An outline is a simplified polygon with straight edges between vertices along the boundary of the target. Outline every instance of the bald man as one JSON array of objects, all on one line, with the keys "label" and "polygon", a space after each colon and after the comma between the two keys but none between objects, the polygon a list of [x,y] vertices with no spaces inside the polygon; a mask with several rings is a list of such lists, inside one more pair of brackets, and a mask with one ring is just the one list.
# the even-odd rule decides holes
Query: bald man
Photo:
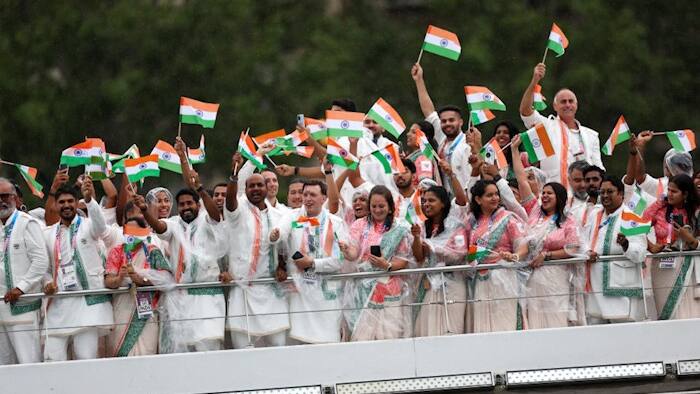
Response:
[{"label": "bald man", "polygon": [[[526,127],[531,128],[540,123],[544,124],[548,131],[556,154],[541,161],[540,166],[547,176],[547,182],[557,181],[561,183],[568,188],[569,184],[567,171],[570,164],[576,161],[584,161],[591,165],[597,166],[604,169],[601,159],[598,132],[582,125],[576,118],[578,103],[576,95],[570,89],[562,89],[558,91],[553,100],[553,108],[556,114],[545,117],[533,108],[533,91],[540,80],[544,78],[546,70],[545,64],[539,63],[534,69],[532,79],[522,98],[520,106],[520,115]],[[567,151],[566,155],[561,154],[565,146]]]}]

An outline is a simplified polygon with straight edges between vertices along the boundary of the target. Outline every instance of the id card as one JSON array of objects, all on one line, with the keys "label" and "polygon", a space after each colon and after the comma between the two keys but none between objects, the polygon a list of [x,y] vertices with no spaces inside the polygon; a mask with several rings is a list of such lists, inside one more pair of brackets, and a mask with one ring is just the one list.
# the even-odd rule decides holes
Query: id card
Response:
[{"label": "id card", "polygon": [[318,275],[314,272],[310,270],[305,270],[302,274],[302,279],[304,283],[309,284],[316,284],[318,281]]},{"label": "id card", "polygon": [[139,319],[147,319],[151,317],[153,313],[151,302],[151,297],[149,293],[143,292],[136,292],[136,298],[137,314]]},{"label": "id card", "polygon": [[665,258],[661,258],[659,261],[659,268],[662,269],[674,269],[675,267],[675,258],[673,257],[667,257]]},{"label": "id card", "polygon": [[62,284],[65,291],[71,291],[78,290],[78,284],[77,275],[75,270],[75,266],[72,260],[71,260],[60,266],[62,278]]}]

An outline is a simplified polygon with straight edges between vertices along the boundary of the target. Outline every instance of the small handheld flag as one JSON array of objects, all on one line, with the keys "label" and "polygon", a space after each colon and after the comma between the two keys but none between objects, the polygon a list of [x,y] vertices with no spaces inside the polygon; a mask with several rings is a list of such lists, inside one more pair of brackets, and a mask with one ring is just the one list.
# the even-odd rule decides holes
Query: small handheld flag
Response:
[{"label": "small handheld flag", "polygon": [[206,103],[185,97],[180,97],[180,123],[193,124],[198,124],[205,128],[213,128],[216,120],[217,113],[219,108],[219,104]]},{"label": "small handheld flag", "polygon": [[561,56],[565,53],[565,49],[569,46],[569,42],[567,38],[557,24],[553,23],[549,36],[543,60],[543,64],[546,58],[547,49],[550,49],[557,54],[557,58]]},{"label": "small handheld flag", "polygon": [[522,144],[528,155],[528,160],[533,163],[554,155],[555,152],[545,125],[541,123],[534,127],[520,134],[522,140]]},{"label": "small handheld flag", "polygon": [[689,129],[679,130],[668,132],[666,132],[666,135],[674,149],[679,152],[690,152],[696,148],[695,136],[693,131]]},{"label": "small handheld flag", "polygon": [[417,63],[419,63],[424,50],[431,53],[457,61],[461,53],[461,46],[457,35],[449,31],[430,25],[429,24]]},{"label": "small handheld flag", "polygon": [[405,124],[395,109],[389,105],[386,101],[381,98],[379,98],[376,103],[372,106],[367,115],[371,119],[372,119],[382,126],[388,132],[398,139],[406,128]]},{"label": "small handheld flag", "polygon": [[487,109],[505,111],[507,106],[494,94],[487,88],[482,86],[464,86],[467,101],[471,110],[482,110]]},{"label": "small handheld flag", "polygon": [[601,149],[602,153],[609,156],[612,155],[614,149],[616,145],[622,142],[626,141],[630,139],[630,129],[625,120],[624,116],[622,114],[618,120],[609,138]]}]

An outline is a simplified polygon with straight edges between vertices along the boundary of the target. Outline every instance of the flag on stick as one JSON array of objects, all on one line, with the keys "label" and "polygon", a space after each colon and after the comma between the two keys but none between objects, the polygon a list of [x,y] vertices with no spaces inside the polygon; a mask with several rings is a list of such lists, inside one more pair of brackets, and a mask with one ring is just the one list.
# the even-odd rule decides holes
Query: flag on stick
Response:
[{"label": "flag on stick", "polygon": [[666,135],[674,149],[679,152],[690,152],[696,148],[695,136],[693,131],[689,129],[679,130],[668,132],[666,132]]},{"label": "flag on stick", "polygon": [[263,158],[256,154],[255,146],[252,138],[246,132],[242,132],[238,144],[238,150],[241,154],[244,157],[250,161],[259,169],[265,169],[266,167],[263,162]]},{"label": "flag on stick", "polygon": [[103,158],[106,152],[105,145],[101,139],[97,138],[87,138],[84,142],[71,146],[63,151],[59,162],[70,167],[74,167],[82,165],[87,165],[92,163],[92,157],[98,157]]},{"label": "flag on stick", "polygon": [[646,234],[650,232],[651,228],[651,221],[645,221],[642,217],[637,215],[632,212],[623,209],[621,216],[620,234],[621,233],[626,236],[631,236],[635,235]]},{"label": "flag on stick", "polygon": [[495,115],[491,111],[487,109],[481,110],[474,110],[470,111],[471,123],[475,126],[486,122],[491,120],[495,118]]},{"label": "flag on stick", "polygon": [[461,53],[461,46],[457,35],[451,32],[431,25],[429,24],[422,48],[422,50],[457,61]]},{"label": "flag on stick", "polygon": [[423,155],[429,159],[431,159],[436,156],[436,153],[425,134],[420,128],[415,128],[415,137],[417,141],[419,146],[419,150],[423,153]]},{"label": "flag on stick", "polygon": [[407,206],[407,209],[405,217],[406,221],[411,224],[416,224],[424,222],[427,218],[422,211],[421,200],[421,189],[418,187],[411,197]]},{"label": "flag on stick", "polygon": [[618,120],[609,138],[601,149],[601,152],[608,156],[612,155],[614,149],[616,145],[622,142],[626,141],[630,139],[630,129],[625,120],[623,115],[621,115]]},{"label": "flag on stick", "polygon": [[306,117],[304,119],[305,126],[313,139],[318,140],[326,138],[328,136],[326,127],[324,122],[320,120]]},{"label": "flag on stick", "polygon": [[467,101],[471,110],[481,110],[488,109],[505,111],[507,106],[494,94],[487,88],[482,86],[464,86]]},{"label": "flag on stick", "polygon": [[372,106],[367,115],[367,116],[375,121],[391,134],[398,139],[406,128],[406,126],[402,119],[394,108],[389,105],[386,101],[381,98],[379,98],[376,103]]},{"label": "flag on stick", "polygon": [[36,168],[14,163],[13,164],[18,170],[30,189],[32,194],[39,198],[43,198],[44,194],[42,191],[43,187],[36,179],[38,172]]},{"label": "flag on stick", "polygon": [[198,124],[205,128],[213,128],[216,120],[217,113],[219,108],[219,104],[206,103],[185,97],[180,97],[180,122],[188,124]]},{"label": "flag on stick", "polygon": [[390,144],[385,147],[376,151],[372,152],[372,155],[379,160],[383,167],[386,174],[399,173],[405,172],[405,168],[402,162],[396,146],[392,144]]},{"label": "flag on stick", "polygon": [[547,108],[545,101],[546,100],[541,91],[542,88],[541,85],[537,84],[534,89],[533,94],[533,106],[535,110],[540,111],[541,111]]},{"label": "flag on stick", "polygon": [[200,140],[199,147],[197,148],[187,148],[187,152],[188,158],[191,164],[199,164],[204,163],[206,159],[205,148],[205,138],[202,133]]},{"label": "flag on stick", "polygon": [[134,159],[125,159],[125,172],[130,182],[136,182],[148,177],[159,177],[160,173],[159,162],[159,157],[155,154],[145,156]]},{"label": "flag on stick", "polygon": [[556,53],[558,57],[564,54],[565,50],[569,44],[568,40],[561,29],[553,22],[551,31],[548,39],[547,48],[550,49]]},{"label": "flag on stick", "polygon": [[326,110],[326,122],[325,122],[328,132],[328,136],[331,137],[336,138],[345,136],[357,138],[362,137],[364,128],[363,123],[365,116],[363,113],[340,111],[334,111]]},{"label": "flag on stick", "polygon": [[328,161],[336,165],[353,170],[357,168],[359,161],[356,157],[346,150],[334,140],[332,138],[328,138],[327,149],[327,157]]},{"label": "flag on stick", "polygon": [[481,156],[483,157],[486,163],[491,164],[496,164],[499,169],[507,167],[508,163],[506,158],[502,150],[495,139],[491,139],[480,151]]},{"label": "flag on stick", "polygon": [[180,174],[182,174],[181,164],[180,159],[174,147],[170,144],[162,140],[158,140],[155,146],[151,152],[151,155],[158,155],[158,167]]},{"label": "flag on stick", "polygon": [[644,192],[637,186],[635,186],[635,191],[631,196],[629,201],[627,205],[631,212],[638,216],[642,216],[644,212],[648,205],[648,201],[644,198]]},{"label": "flag on stick", "polygon": [[522,140],[522,144],[528,155],[528,159],[530,163],[534,163],[543,159],[554,155],[555,153],[553,146],[549,137],[548,132],[544,124],[540,123],[534,127],[520,134]]}]

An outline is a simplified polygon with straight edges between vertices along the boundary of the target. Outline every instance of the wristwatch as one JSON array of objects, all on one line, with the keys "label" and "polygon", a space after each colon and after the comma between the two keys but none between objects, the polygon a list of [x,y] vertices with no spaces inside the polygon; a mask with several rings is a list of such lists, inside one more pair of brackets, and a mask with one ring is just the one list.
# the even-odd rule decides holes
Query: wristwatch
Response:
[{"label": "wristwatch", "polygon": [[393,265],[391,261],[389,261],[388,264],[386,271],[388,272],[391,271]]}]

